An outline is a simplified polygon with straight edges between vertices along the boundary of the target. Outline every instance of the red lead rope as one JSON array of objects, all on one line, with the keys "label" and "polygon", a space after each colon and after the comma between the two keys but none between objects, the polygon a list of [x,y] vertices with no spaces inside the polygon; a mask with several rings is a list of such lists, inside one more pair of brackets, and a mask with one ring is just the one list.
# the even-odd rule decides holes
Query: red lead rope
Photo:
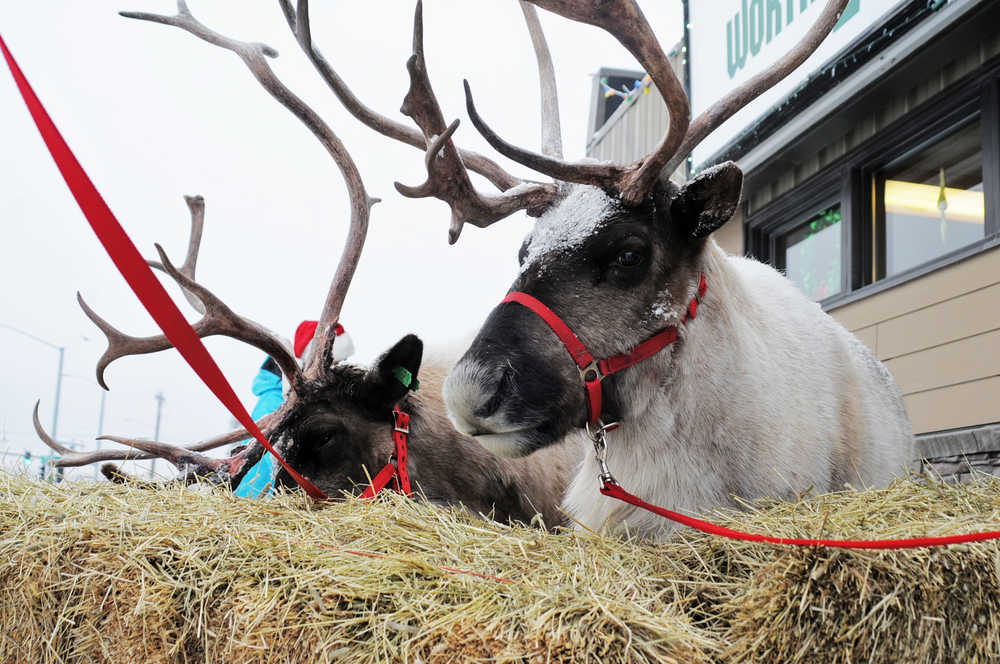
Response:
[{"label": "red lead rope", "polygon": [[241,424],[273,455],[295,481],[314,499],[325,500],[326,495],[292,468],[273,448],[246,410],[194,330],[180,312],[134,245],[73,154],[32,89],[1,37],[0,47],[21,94],[59,170],[82,211],[119,271],[168,339],[215,395]]},{"label": "red lead rope", "polygon": [[777,537],[744,532],[732,529],[666,509],[646,502],[627,491],[614,481],[604,480],[601,493],[606,496],[617,499],[676,522],[703,532],[736,540],[798,546],[821,546],[837,548],[862,549],[905,549],[946,545],[1000,539],[1000,531],[987,531],[945,536],[935,536],[895,539],[869,540],[842,540]]}]

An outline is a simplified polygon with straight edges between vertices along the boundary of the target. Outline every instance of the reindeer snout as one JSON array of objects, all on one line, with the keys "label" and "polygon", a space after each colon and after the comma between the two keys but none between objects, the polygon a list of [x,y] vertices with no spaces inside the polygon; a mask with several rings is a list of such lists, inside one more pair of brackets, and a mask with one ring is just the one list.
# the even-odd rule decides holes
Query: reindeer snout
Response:
[{"label": "reindeer snout", "polygon": [[473,361],[466,360],[459,363],[453,370],[445,382],[443,392],[449,415],[458,430],[468,434],[475,435],[493,430],[488,420],[499,411],[510,384],[510,368],[506,365],[494,368],[485,366]]},{"label": "reindeer snout", "polygon": [[509,363],[505,364],[490,372],[491,384],[483,383],[481,392],[482,396],[491,395],[473,412],[478,418],[488,418],[496,414],[510,390],[513,370]]}]

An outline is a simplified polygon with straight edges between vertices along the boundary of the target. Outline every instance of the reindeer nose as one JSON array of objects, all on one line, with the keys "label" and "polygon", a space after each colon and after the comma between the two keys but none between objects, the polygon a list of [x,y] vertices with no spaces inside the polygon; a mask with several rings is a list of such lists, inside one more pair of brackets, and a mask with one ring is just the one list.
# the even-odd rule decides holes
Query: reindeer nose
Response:
[{"label": "reindeer nose", "polygon": [[497,371],[491,372],[490,376],[492,380],[492,384],[485,384],[481,385],[483,395],[491,395],[481,405],[474,410],[474,414],[480,418],[489,418],[498,411],[510,389],[513,370],[509,362],[505,362]]},{"label": "reindeer nose", "polygon": [[492,366],[469,360],[464,360],[459,362],[446,379],[443,392],[449,415],[458,430],[468,434],[474,435],[490,428],[486,421],[499,412],[510,389],[512,369],[505,363],[499,366]]}]

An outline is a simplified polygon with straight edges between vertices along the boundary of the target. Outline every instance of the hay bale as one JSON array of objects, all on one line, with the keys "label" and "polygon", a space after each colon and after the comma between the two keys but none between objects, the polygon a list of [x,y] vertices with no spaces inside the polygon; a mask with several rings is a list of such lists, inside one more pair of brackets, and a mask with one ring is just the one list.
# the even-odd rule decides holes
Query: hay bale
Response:
[{"label": "hay bale", "polygon": [[[458,510],[437,509],[390,494],[371,504],[352,501],[320,507],[295,494],[264,501],[244,501],[224,492],[211,493],[171,488],[150,491],[106,484],[51,485],[0,474],[0,662],[203,662],[457,661],[808,662],[986,661],[998,653],[998,546],[993,543],[909,551],[863,552],[785,548],[733,542],[686,531],[667,544],[653,545],[590,534],[556,534],[474,520]],[[999,483],[985,478],[967,487],[902,481],[883,491],[848,492],[810,498],[795,504],[761,501],[744,512],[712,515],[729,526],[789,536],[893,537],[1000,527]]]},{"label": "hay bale", "polygon": [[[973,662],[998,661],[1000,648],[1000,546],[995,542],[895,551],[864,551],[817,548],[784,549],[778,555],[769,547],[730,543],[720,550],[714,545],[725,565],[745,579],[739,588],[722,599],[719,609],[727,643],[723,658],[732,662]],[[866,538],[908,538],[1000,529],[1000,482],[985,475],[966,487],[932,481],[896,483],[884,491],[834,493],[794,504],[766,500],[754,505],[758,512],[723,519],[731,527],[809,537]]]},{"label": "hay bale", "polygon": [[[511,661],[576,661],[709,662],[716,647],[715,639],[660,597],[669,582],[657,576],[651,548],[638,556],[626,542],[592,536],[557,536],[526,528],[512,528],[473,519],[459,511],[436,509],[389,494],[372,505],[353,501],[319,508],[297,494],[247,502],[224,492],[203,493],[173,488],[152,491],[107,484],[55,486],[4,475],[0,481],[0,624],[0,661],[215,661],[364,662],[405,661],[441,662],[474,657]],[[467,570],[504,579],[485,578],[444,568]]]}]

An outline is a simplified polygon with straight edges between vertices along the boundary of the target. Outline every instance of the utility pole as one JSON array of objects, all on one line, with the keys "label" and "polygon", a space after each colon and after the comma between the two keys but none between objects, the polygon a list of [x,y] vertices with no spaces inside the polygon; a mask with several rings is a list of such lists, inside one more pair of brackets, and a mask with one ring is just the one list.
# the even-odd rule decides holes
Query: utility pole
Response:
[{"label": "utility pole", "polygon": [[[155,424],[155,428],[153,440],[159,441],[162,409],[165,398],[161,390],[154,397],[157,403],[157,408]],[[155,458],[151,462],[149,478],[154,479],[155,467]]]},{"label": "utility pole", "polygon": [[63,375],[65,348],[61,346],[57,348],[59,352],[58,370],[54,403],[52,431],[52,438],[58,441],[57,434],[58,417],[61,391],[61,386]]},{"label": "utility pole", "polygon": [[[100,436],[103,435],[103,426],[107,391],[101,388],[101,395],[96,438],[96,448],[98,452],[101,448]],[[98,481],[100,477],[99,465],[95,464],[94,467],[94,480]]]}]

